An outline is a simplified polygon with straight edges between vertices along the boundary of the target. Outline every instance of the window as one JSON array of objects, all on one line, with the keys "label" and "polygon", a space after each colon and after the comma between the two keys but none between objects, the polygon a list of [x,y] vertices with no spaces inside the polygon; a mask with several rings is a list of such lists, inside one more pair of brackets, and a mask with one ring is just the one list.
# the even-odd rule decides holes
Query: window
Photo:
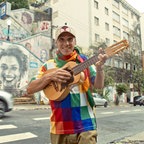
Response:
[{"label": "window", "polygon": [[113,27],[113,34],[119,37],[120,37],[120,29],[114,26]]},{"label": "window", "polygon": [[109,24],[107,23],[105,23],[105,30],[108,31],[109,31]]},{"label": "window", "polygon": [[123,17],[122,22],[122,24],[126,27],[128,28],[129,26],[129,22],[125,19]]},{"label": "window", "polygon": [[105,7],[105,14],[108,15],[109,15],[109,11],[108,8]]},{"label": "window", "polygon": [[123,68],[123,65],[121,60],[117,59],[115,59],[114,62],[114,66],[118,68]]},{"label": "window", "polygon": [[136,70],[136,65],[133,65],[133,70],[136,71],[137,69]]},{"label": "window", "polygon": [[120,17],[118,13],[117,15],[117,13],[113,11],[113,19],[118,22],[120,22]]},{"label": "window", "polygon": [[123,31],[123,38],[128,40],[129,38],[129,34]]},{"label": "window", "polygon": [[99,26],[97,25],[99,25],[99,18],[95,17],[94,16],[94,21],[95,25]]},{"label": "window", "polygon": [[94,1],[94,6],[97,10],[98,8],[98,2],[96,1]]},{"label": "window", "polygon": [[130,64],[126,62],[124,67],[126,70],[130,70]]},{"label": "window", "polygon": [[97,34],[95,34],[95,42],[99,42],[100,40],[100,36]]},{"label": "window", "polygon": [[125,8],[124,5],[122,10],[124,14],[128,15],[128,8]]},{"label": "window", "polygon": [[115,0],[113,0],[113,5],[117,8],[119,9],[119,2]]}]

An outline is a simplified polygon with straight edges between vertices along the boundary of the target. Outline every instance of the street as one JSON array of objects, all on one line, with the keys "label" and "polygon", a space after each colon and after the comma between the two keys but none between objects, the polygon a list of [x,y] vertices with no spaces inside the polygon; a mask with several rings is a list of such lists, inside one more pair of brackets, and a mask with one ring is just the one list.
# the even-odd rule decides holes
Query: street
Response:
[{"label": "street", "polygon": [[[0,143],[15,144],[46,144],[50,144],[49,131],[50,127],[49,123],[50,109],[46,109],[40,110],[41,109],[38,109],[34,110],[15,110],[6,114],[4,118],[0,120]],[[98,144],[107,144],[114,140],[115,140],[143,131],[144,124],[143,121],[144,117],[143,110],[144,112],[144,107],[137,106],[135,107],[131,105],[127,106],[121,107],[110,107],[106,108],[102,107],[98,107],[96,110],[98,127]]]}]

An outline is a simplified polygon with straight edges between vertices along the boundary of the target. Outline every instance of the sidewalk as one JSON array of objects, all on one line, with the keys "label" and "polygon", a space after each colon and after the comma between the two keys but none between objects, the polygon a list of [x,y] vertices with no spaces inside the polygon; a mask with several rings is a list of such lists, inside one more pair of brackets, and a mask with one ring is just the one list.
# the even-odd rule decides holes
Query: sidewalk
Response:
[{"label": "sidewalk", "polygon": [[49,105],[45,105],[33,104],[16,104],[18,105],[14,105],[13,110],[30,110],[43,109],[48,109],[51,107]]},{"label": "sidewalk", "polygon": [[126,137],[120,140],[116,140],[109,143],[110,144],[144,144],[144,131],[139,133],[138,133],[135,135],[131,135],[133,136]]}]

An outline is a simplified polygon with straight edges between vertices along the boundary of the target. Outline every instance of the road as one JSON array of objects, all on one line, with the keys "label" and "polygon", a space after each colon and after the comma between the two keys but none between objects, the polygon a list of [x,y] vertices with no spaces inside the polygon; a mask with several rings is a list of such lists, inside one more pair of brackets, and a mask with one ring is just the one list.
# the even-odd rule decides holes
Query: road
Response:
[{"label": "road", "polygon": [[[49,120],[50,113],[50,109],[46,109],[40,110],[36,109],[38,110],[20,110],[14,111],[7,113],[5,117],[1,120],[0,121],[0,143],[15,144],[50,144],[49,129],[50,129]],[[143,121],[144,117],[143,110],[144,112],[144,107],[136,106],[137,107],[130,106],[128,107],[109,107],[107,108],[99,107],[96,109],[98,128],[98,144],[107,144],[114,140],[118,139],[143,131],[144,124]]]}]

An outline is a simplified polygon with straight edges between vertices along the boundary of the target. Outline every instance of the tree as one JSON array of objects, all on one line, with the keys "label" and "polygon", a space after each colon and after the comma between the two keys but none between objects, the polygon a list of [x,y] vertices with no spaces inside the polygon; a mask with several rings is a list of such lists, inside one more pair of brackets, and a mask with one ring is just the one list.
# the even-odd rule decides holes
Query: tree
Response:
[{"label": "tree", "polygon": [[117,84],[116,87],[117,94],[115,104],[118,105],[119,103],[119,99],[122,94],[127,92],[128,90],[128,86],[126,84],[122,83],[123,84]]},{"label": "tree", "polygon": [[2,2],[6,2],[6,1],[10,3],[11,3],[11,9],[13,10],[22,8],[26,8],[29,9],[29,5],[28,0],[0,0],[0,4]]},{"label": "tree", "polygon": [[144,91],[144,71],[142,70],[137,70],[139,71],[134,71],[132,74],[132,78],[133,76],[132,81],[132,82],[134,85],[134,89],[136,92],[137,90],[140,96]]}]

